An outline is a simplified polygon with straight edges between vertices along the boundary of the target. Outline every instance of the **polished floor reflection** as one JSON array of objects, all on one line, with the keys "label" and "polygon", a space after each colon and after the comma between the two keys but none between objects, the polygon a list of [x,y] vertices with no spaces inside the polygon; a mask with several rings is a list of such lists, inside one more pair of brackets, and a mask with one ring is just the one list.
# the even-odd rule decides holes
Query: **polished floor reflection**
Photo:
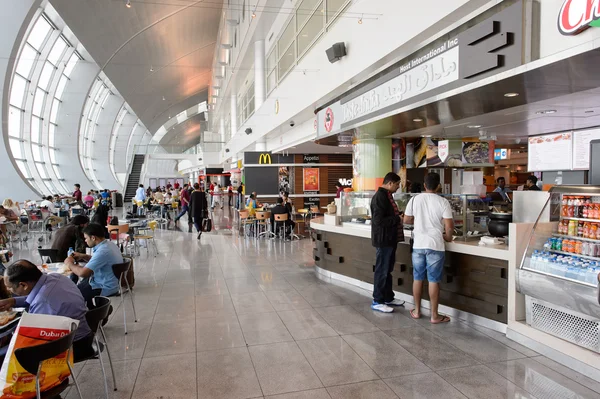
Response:
[{"label": "polished floor reflection", "polygon": [[[502,334],[455,320],[445,325],[431,325],[425,320],[413,321],[405,308],[391,314],[374,313],[369,307],[370,299],[347,289],[320,282],[314,275],[311,244],[309,240],[286,242],[246,239],[231,231],[231,212],[218,210],[214,218],[218,229],[198,240],[182,223],[182,231],[157,231],[158,257],[148,256],[145,250],[134,262],[136,276],[135,299],[139,322],[133,323],[131,304],[127,303],[129,334],[123,335],[123,320],[120,299],[113,301],[116,309],[106,329],[116,369],[119,391],[111,394],[113,398],[143,399],[244,398],[312,399],[387,398],[600,398],[600,384],[505,338]],[[104,398],[99,362],[90,360],[76,368],[86,399]],[[38,257],[25,250],[20,254],[37,261]],[[77,398],[75,392],[68,392],[67,398]]]}]

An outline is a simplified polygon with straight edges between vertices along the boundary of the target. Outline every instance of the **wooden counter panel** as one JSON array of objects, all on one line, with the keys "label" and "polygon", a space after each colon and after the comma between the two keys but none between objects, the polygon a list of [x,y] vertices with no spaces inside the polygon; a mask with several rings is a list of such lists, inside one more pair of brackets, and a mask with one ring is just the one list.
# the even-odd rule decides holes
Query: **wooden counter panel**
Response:
[{"label": "wooden counter panel", "polygon": [[[508,261],[450,252],[446,252],[446,256],[440,294],[440,303],[447,306],[505,323],[507,322],[507,300],[508,284]],[[370,239],[335,233],[319,231],[313,232],[315,261],[318,266],[326,270],[373,284],[376,250],[372,247]],[[411,255],[407,244],[398,244],[393,274],[393,290],[412,296],[413,271]],[[428,300],[427,281],[424,281],[423,299]]]}]

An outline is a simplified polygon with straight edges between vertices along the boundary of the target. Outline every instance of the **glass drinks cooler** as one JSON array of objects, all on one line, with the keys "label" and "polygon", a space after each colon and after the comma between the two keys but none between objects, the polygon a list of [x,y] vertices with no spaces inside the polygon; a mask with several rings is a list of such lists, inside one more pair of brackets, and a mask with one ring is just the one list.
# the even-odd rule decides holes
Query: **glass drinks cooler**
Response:
[{"label": "glass drinks cooler", "polygon": [[[447,194],[441,196],[447,199],[450,203],[454,219],[455,227],[455,236],[459,239],[475,238],[487,233],[487,219],[489,212],[487,203],[477,195],[461,195]],[[356,227],[363,226],[369,226],[371,222],[371,213],[370,206],[371,200],[375,192],[371,191],[365,192],[343,192],[341,195],[341,207],[340,212],[342,224]],[[410,199],[414,196],[420,194],[402,193],[395,193],[393,197],[400,211],[404,212]]]},{"label": "glass drinks cooler", "polygon": [[517,273],[517,290],[526,296],[526,321],[530,326],[594,351],[600,352],[600,308],[597,294],[598,276],[600,269],[600,186],[557,186],[551,189],[549,198],[542,213],[549,211],[550,222],[540,222],[539,217],[534,226],[525,253]]}]

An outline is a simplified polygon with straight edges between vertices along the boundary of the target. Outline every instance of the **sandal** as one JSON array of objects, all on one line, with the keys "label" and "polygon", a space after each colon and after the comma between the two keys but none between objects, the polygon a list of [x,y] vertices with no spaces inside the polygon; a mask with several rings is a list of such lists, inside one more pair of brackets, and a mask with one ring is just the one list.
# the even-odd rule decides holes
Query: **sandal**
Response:
[{"label": "sandal", "polygon": [[431,320],[431,324],[440,324],[450,322],[450,318],[448,316],[442,315],[441,319],[433,320]]},{"label": "sandal", "polygon": [[419,319],[421,318],[421,314],[417,315],[414,313],[415,309],[411,309],[413,310],[410,310],[410,314],[413,319]]}]

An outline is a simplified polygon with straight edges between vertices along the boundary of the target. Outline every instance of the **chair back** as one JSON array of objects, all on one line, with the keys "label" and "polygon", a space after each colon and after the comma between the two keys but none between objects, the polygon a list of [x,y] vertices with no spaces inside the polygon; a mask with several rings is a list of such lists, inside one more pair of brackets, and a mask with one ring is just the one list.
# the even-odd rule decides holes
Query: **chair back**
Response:
[{"label": "chair back", "polygon": [[175,201],[173,202],[172,203],[172,208],[174,209],[178,209],[179,204],[177,204],[179,203]]},{"label": "chair back", "polygon": [[310,208],[310,212],[314,214],[317,213],[319,213],[319,208],[316,206],[314,206]]},{"label": "chair back", "polygon": [[92,306],[85,314],[86,320],[92,332],[95,334],[97,331],[101,322],[108,316],[110,304],[110,299],[106,297],[101,296],[97,296],[92,299],[93,308]]},{"label": "chair back", "polygon": [[20,365],[30,374],[37,375],[40,362],[57,356],[65,352],[71,348],[73,343],[76,329],[76,324],[72,323],[71,328],[71,332],[63,337],[43,344],[20,348],[16,349],[14,352],[16,358]]},{"label": "chair back", "polygon": [[157,228],[158,222],[155,220],[153,220],[148,222],[148,228],[149,228],[153,231]]},{"label": "chair back", "polygon": [[264,220],[271,217],[269,212],[261,211],[257,211],[256,214],[256,219],[259,220]]},{"label": "chair back", "polygon": [[247,219],[249,216],[249,211],[245,210],[241,210],[243,211],[239,211],[239,215],[240,219]]},{"label": "chair back", "polygon": [[287,213],[285,214],[275,214],[274,217],[275,221],[287,221],[289,218]]},{"label": "chair back", "polygon": [[131,265],[131,260],[128,258],[124,258],[124,263],[114,264],[112,267],[113,272],[115,276],[119,279],[119,283],[121,280],[121,276],[127,273],[128,272]]},{"label": "chair back", "polygon": [[135,204],[139,207],[142,207],[144,204],[144,202],[140,200],[134,200]]},{"label": "chair back", "polygon": [[42,263],[46,263],[44,259],[49,257],[51,263],[59,262],[58,261],[59,256],[58,252],[60,252],[56,249],[40,249],[42,248],[38,249],[39,254],[42,260]]},{"label": "chair back", "polygon": [[106,226],[107,229],[111,238],[113,233],[118,235],[121,234],[127,234],[129,231],[129,224],[123,224],[121,225],[110,225]]}]

